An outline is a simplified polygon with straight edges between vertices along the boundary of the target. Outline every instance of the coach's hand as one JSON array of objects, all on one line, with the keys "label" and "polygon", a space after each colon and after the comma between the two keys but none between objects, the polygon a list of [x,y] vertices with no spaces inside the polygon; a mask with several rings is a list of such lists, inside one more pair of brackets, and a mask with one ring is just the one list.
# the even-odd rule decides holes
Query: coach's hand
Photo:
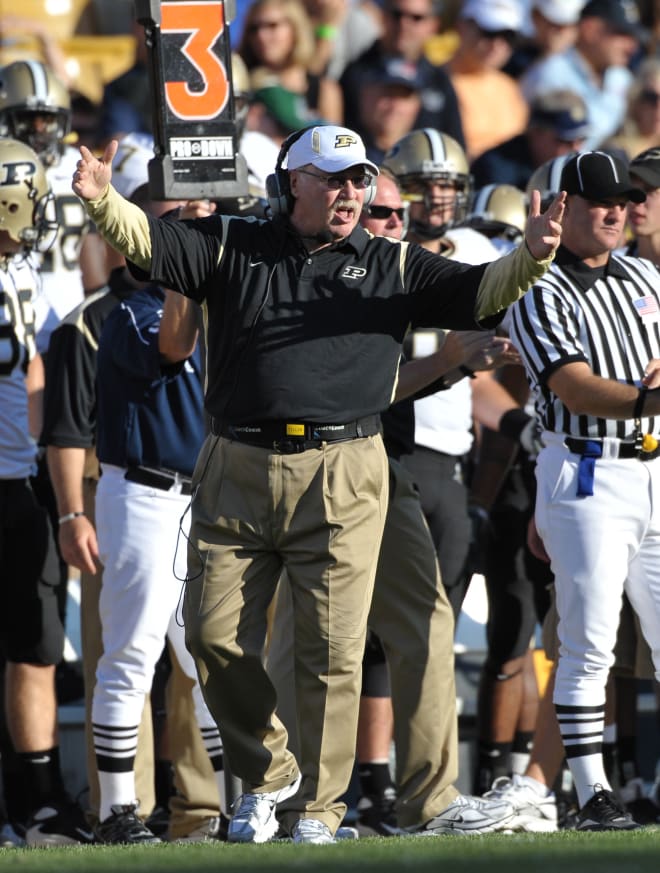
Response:
[{"label": "coach's hand", "polygon": [[557,248],[561,242],[562,222],[566,198],[566,192],[560,192],[545,211],[540,213],[541,197],[539,190],[533,190],[531,197],[530,206],[526,225],[525,238],[530,253],[538,260],[543,260],[549,257]]},{"label": "coach's hand", "polygon": [[81,159],[77,162],[77,168],[73,176],[72,189],[80,197],[86,200],[93,200],[98,198],[103,192],[112,179],[112,161],[118,149],[118,140],[113,140],[106,146],[102,159],[96,158],[86,146],[80,146]]}]

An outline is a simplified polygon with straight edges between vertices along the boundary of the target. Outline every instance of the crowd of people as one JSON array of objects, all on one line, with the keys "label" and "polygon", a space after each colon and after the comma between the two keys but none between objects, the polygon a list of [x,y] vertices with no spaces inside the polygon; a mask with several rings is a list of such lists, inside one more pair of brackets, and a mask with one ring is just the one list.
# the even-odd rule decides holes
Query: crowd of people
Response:
[{"label": "crowd of people", "polygon": [[[1,844],[41,846],[199,841],[329,843],[356,836],[629,829],[660,820],[660,781],[648,791],[640,770],[633,713],[638,679],[651,680],[660,702],[660,572],[655,557],[660,399],[660,206],[660,77],[652,21],[634,0],[325,0],[251,0],[230,27],[237,145],[248,166],[248,189],[234,201],[152,200],[147,165],[154,152],[147,46],[137,22],[135,65],[106,88],[82,136],[57,53],[0,66],[0,283],[4,337],[0,378],[0,554],[9,602],[2,625],[6,711],[0,738],[5,810]],[[66,585],[72,571],[81,573],[81,629],[89,794],[83,805],[66,793],[59,753],[56,674],[62,659]],[[471,794],[459,792],[454,632],[473,573],[484,574],[488,599],[487,647],[480,677]],[[553,672],[541,695],[530,646],[540,625]],[[160,672],[166,675],[165,730],[154,716]],[[357,808],[347,817],[347,792],[354,772],[359,786]],[[157,790],[163,760],[166,789]]]}]

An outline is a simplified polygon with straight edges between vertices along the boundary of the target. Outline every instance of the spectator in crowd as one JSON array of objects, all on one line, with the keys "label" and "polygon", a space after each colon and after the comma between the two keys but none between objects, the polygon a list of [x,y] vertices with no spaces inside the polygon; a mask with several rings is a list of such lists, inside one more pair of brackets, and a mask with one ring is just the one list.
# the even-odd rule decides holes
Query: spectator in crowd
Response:
[{"label": "spectator in crowd", "polygon": [[339,80],[347,64],[359,57],[374,41],[381,33],[382,28],[380,7],[375,3],[356,0],[305,0],[305,5],[313,25],[316,44],[315,57],[315,70],[335,80]]},{"label": "spectator in crowd", "polygon": [[580,95],[588,108],[590,129],[584,148],[595,148],[618,131],[625,117],[627,96],[633,80],[630,64],[640,45],[641,31],[637,5],[631,0],[589,0],[580,13],[576,45],[532,65],[521,78],[521,86],[526,99],[531,102],[535,96],[545,91],[563,89],[572,91]]},{"label": "spectator in crowd", "polygon": [[343,120],[343,103],[341,91],[336,81],[314,70],[315,44],[312,25],[302,0],[254,0],[246,14],[243,36],[237,49],[252,78],[258,71],[260,78],[269,73],[275,82],[287,90],[300,95],[304,98],[311,114],[337,124]]},{"label": "spectator in crowd", "polygon": [[364,81],[371,81],[393,62],[398,61],[392,68],[405,71],[406,78],[412,79],[416,75],[421,80],[421,107],[413,127],[435,127],[446,132],[462,145],[463,131],[455,93],[448,76],[443,68],[430,62],[424,53],[426,41],[440,28],[441,3],[437,0],[386,0],[383,10],[383,33],[363,54],[346,67],[340,81],[344,97],[344,114],[347,125],[362,131],[364,124],[360,109],[360,96]]},{"label": "spectator in crowd", "polygon": [[152,117],[153,105],[150,93],[148,66],[148,54],[143,26],[134,20],[132,30],[135,41],[135,57],[133,65],[128,70],[104,85],[101,106],[100,140],[103,145],[113,137],[118,137],[130,133],[153,134]]},{"label": "spectator in crowd", "polygon": [[471,170],[477,188],[489,184],[510,184],[524,191],[530,175],[545,162],[562,154],[579,150],[583,145],[589,133],[589,123],[588,110],[581,96],[571,91],[549,91],[537,95],[531,103],[529,122],[525,131],[485,152],[472,163]]},{"label": "spectator in crowd", "polygon": [[[60,570],[51,524],[46,509],[36,500],[30,481],[36,466],[36,443],[41,427],[41,408],[43,393],[43,362],[36,348],[33,301],[39,286],[39,276],[27,253],[54,231],[46,222],[49,194],[46,173],[36,152],[21,142],[6,137],[0,140],[0,159],[3,192],[0,207],[0,246],[4,268],[0,271],[2,331],[8,341],[2,344],[3,363],[0,384],[0,488],[2,495],[2,574],[6,604],[2,624],[3,649],[6,653],[5,692],[7,726],[27,802],[26,840],[29,846],[57,846],[92,842],[93,837],[80,807],[69,798],[64,787],[60,761],[54,669],[63,656],[64,630],[57,599]],[[17,786],[5,778],[4,785],[10,816],[14,813],[10,794]]]},{"label": "spectator in crowd", "polygon": [[504,68],[507,73],[517,78],[531,65],[555,53],[564,51],[574,45],[577,37],[577,25],[580,12],[587,0],[531,0],[531,20],[533,31],[532,36],[519,42],[514,51],[510,60]]},{"label": "spectator in crowd", "polygon": [[620,149],[629,160],[650,148],[660,145],[660,59],[656,57],[647,57],[639,66],[628,94],[626,114],[620,130],[603,145],[609,149]]},{"label": "spectator in crowd", "polygon": [[462,6],[456,25],[459,41],[456,51],[446,64],[458,101],[465,139],[465,149],[470,163],[485,151],[524,131],[528,117],[528,107],[516,81],[501,70],[510,58],[517,34],[522,24],[522,11],[518,0],[467,0]]},{"label": "spectator in crowd", "polygon": [[[244,779],[245,792],[229,826],[229,840],[240,842],[261,842],[275,834],[277,804],[285,827],[296,843],[330,843],[346,808],[336,800],[346,790],[352,770],[366,624],[386,506],[387,463],[377,417],[392,395],[402,338],[410,322],[442,322],[458,328],[474,324],[477,288],[481,287],[477,319],[500,309],[543,271],[559,240],[563,196],[541,216],[536,196],[530,211],[525,246],[491,264],[474,267],[439,259],[420,248],[370,236],[356,226],[365,197],[372,200],[374,166],[367,160],[362,142],[353,131],[331,125],[302,130],[283,147],[268,195],[281,220],[259,224],[221,216],[196,223],[153,221],[123,200],[110,185],[113,144],[99,161],[83,148],[73,184],[99,228],[138,267],[169,286],[178,287],[209,307],[207,407],[214,432],[204,445],[197,464],[185,602],[186,639],[197,660],[208,702],[222,732],[232,772]],[[278,701],[262,665],[267,609],[284,566],[293,590],[298,717],[307,727],[301,736],[300,764],[286,749],[287,735],[275,712]],[[254,289],[257,281],[262,292],[256,312],[245,314],[246,345],[239,339],[243,354],[234,355],[233,340],[218,333],[238,324],[216,307],[237,304],[241,287]],[[272,496],[265,470],[274,463],[286,494],[283,522],[272,526]],[[368,309],[377,302],[379,329],[363,306],[347,308],[344,290],[355,296],[354,276],[370,278],[356,286]],[[344,351],[340,368],[326,366],[339,338]],[[291,269],[304,271],[289,301]],[[321,494],[329,477],[333,480],[331,508]],[[326,292],[337,267],[342,277],[331,295]],[[359,398],[350,396],[359,374]],[[371,349],[379,366],[367,363]],[[415,312],[421,294],[427,305]],[[185,264],[174,262],[185,249]],[[276,339],[284,327],[286,343]],[[364,373],[375,383],[366,387]],[[342,518],[339,530],[331,519]]]},{"label": "spectator in crowd", "polygon": [[296,130],[314,123],[323,123],[322,119],[313,118],[304,96],[285,88],[269,76],[261,87],[256,86],[252,97],[249,117],[251,128],[267,137],[279,148],[284,140]]},{"label": "spectator in crowd", "polygon": [[374,67],[364,74],[358,99],[361,123],[361,133],[367,149],[367,156],[375,163],[379,164],[385,155],[402,137],[413,129],[421,107],[423,80],[417,65],[395,58],[384,61],[382,68]]}]

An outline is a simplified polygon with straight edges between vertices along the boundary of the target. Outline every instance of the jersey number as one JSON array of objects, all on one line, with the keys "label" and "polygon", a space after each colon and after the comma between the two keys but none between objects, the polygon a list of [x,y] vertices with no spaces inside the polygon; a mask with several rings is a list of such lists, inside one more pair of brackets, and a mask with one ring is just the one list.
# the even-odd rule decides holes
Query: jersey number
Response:
[{"label": "jersey number", "polygon": [[[16,298],[0,290],[0,376],[8,376],[23,358],[21,365],[26,372],[29,359],[35,355],[35,329],[33,311],[31,304],[32,294],[30,290],[19,290]],[[16,311],[16,299],[19,311]]]}]

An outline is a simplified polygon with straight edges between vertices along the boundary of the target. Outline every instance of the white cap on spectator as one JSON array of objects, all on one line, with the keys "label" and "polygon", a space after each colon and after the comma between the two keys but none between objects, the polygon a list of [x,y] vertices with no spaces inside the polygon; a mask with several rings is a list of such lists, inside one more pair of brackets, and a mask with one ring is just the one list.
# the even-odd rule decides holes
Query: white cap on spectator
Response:
[{"label": "white cap on spectator", "polygon": [[578,22],[582,8],[585,4],[585,0],[534,0],[533,4],[533,8],[539,12],[543,17],[553,24],[560,26],[574,25]]},{"label": "white cap on spectator", "polygon": [[523,9],[520,0],[465,0],[459,16],[464,19],[471,19],[483,30],[493,32],[509,30],[517,33],[521,30],[523,23]]},{"label": "white cap on spectator", "polygon": [[112,165],[112,185],[125,199],[130,199],[137,189],[148,182],[148,163],[154,156],[154,144],[153,139],[149,134],[131,133],[119,140],[119,146]]}]

